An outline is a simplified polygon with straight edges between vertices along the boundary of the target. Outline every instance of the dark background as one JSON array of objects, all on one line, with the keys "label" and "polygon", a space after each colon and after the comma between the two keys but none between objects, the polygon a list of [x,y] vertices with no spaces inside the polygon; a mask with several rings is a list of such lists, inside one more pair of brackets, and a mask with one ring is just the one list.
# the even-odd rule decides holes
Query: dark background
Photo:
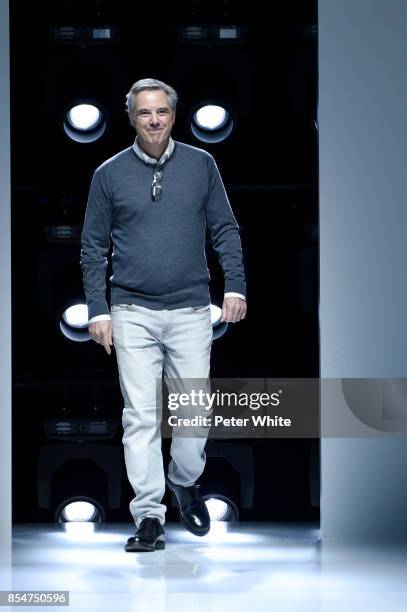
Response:
[{"label": "dark background", "polygon": [[[135,134],[124,111],[125,95],[134,81],[151,76],[173,84],[180,98],[173,138],[208,150],[215,157],[240,228],[247,278],[247,319],[229,326],[228,333],[213,343],[211,372],[213,377],[315,377],[319,376],[318,283],[318,173],[317,88],[317,0],[273,3],[194,0],[151,4],[114,1],[68,1],[34,3],[11,1],[12,142],[13,419],[13,513],[15,521],[52,520],[56,504],[68,493],[101,495],[106,500],[106,479],[93,460],[83,460],[83,448],[92,456],[103,445],[121,453],[121,401],[114,350],[110,357],[94,342],[71,342],[59,331],[60,314],[68,305],[84,299],[79,261],[81,232],[91,174],[102,161],[132,144]],[[318,441],[304,439],[234,440],[249,449],[255,465],[250,478],[255,493],[250,507],[240,507],[242,520],[318,520]],[[199,142],[187,126],[191,108],[202,99],[223,99],[233,106],[237,119],[235,131],[227,141],[211,145]],[[102,139],[88,145],[71,141],[61,127],[66,106],[77,99],[93,99],[102,104],[109,116],[108,130]],[[238,504],[247,476],[236,474],[222,458],[222,448],[209,458],[202,482],[205,491],[227,491]],[[111,433],[104,439],[80,434],[52,440],[45,427],[48,419],[110,419]],[[180,26],[201,24],[239,25],[243,38],[237,42],[184,42],[179,39]],[[56,43],[51,29],[63,25],[87,26],[109,25],[115,28],[115,40],[103,43]],[[107,510],[109,520],[129,520],[128,503],[132,497],[122,459],[116,474],[121,504]],[[44,447],[49,456],[64,449],[72,457],[50,476],[48,503],[40,492],[45,476],[39,467],[44,461]],[[222,275],[208,243],[207,257],[212,276],[211,293],[214,299],[222,298]],[[50,228],[67,226],[66,239],[50,240]],[[168,461],[168,439],[162,444]],[[168,518],[176,516],[170,506]]]}]

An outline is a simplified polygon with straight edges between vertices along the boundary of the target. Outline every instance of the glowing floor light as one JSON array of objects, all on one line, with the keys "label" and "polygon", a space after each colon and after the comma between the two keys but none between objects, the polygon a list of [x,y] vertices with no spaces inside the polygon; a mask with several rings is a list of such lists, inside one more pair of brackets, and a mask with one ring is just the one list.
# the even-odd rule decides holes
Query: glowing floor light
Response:
[{"label": "glowing floor light", "polygon": [[77,304],[68,308],[64,311],[63,316],[65,320],[71,327],[80,328],[87,326],[88,318],[88,310],[86,304]]},{"label": "glowing floor light", "polygon": [[197,125],[201,128],[207,130],[217,130],[223,127],[229,115],[225,108],[217,105],[207,105],[202,107],[196,111],[194,118]]},{"label": "glowing floor light", "polygon": [[87,530],[94,530],[99,528],[105,519],[105,513],[102,507],[97,500],[85,496],[81,497],[76,497],[67,498],[61,502],[55,512],[55,520],[66,532],[70,529]]},{"label": "glowing floor light", "polygon": [[106,114],[96,105],[87,103],[82,103],[71,106],[67,111],[63,120],[63,125],[65,133],[73,140],[80,143],[86,143],[93,142],[99,139],[105,131],[107,126]]},{"label": "glowing floor light", "polygon": [[69,307],[63,311],[60,320],[60,328],[65,337],[76,342],[82,342],[90,339],[90,335],[88,329],[88,309],[86,304],[78,303]]},{"label": "glowing floor light", "polygon": [[228,322],[221,322],[222,309],[216,305],[211,303],[210,307],[211,311],[211,319],[213,330],[213,340],[216,340],[225,334],[228,328]]},{"label": "glowing floor light", "polygon": [[211,520],[216,521],[222,521],[233,522],[238,519],[238,511],[236,506],[233,501],[223,496],[218,495],[214,496],[206,496],[205,501]]},{"label": "glowing floor light", "polygon": [[88,522],[93,520],[97,511],[96,507],[92,504],[88,502],[84,501],[77,501],[69,503],[64,507],[62,511],[64,514],[67,521],[70,522],[76,521],[77,522]]},{"label": "glowing floor light", "polygon": [[210,143],[217,143],[223,141],[229,137],[234,127],[234,121],[232,111],[220,104],[202,104],[198,107],[194,108],[191,114],[190,124],[190,128],[194,136],[203,142]]},{"label": "glowing floor light", "polygon": [[80,104],[71,108],[68,112],[68,118],[73,127],[79,130],[90,130],[94,128],[99,122],[101,117],[101,113],[99,109],[95,106],[88,104]]}]

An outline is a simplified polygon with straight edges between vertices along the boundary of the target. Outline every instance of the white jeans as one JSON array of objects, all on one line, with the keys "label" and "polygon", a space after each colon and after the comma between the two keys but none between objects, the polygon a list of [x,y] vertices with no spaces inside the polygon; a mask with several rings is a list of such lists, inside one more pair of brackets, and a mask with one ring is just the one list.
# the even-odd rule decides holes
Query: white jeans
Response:
[{"label": "white jeans", "polygon": [[[120,386],[124,402],[122,415],[124,455],[128,479],[135,493],[129,507],[137,528],[144,516],[156,517],[164,525],[167,507],[161,502],[165,492],[165,480],[161,447],[161,420],[157,418],[157,379],[161,379],[164,374],[170,392],[172,379],[209,379],[212,336],[212,328],[209,305],[202,307],[189,307],[172,310],[154,310],[133,304],[117,304],[111,306],[112,332],[118,367]],[[200,432],[199,437],[182,437],[173,435],[171,446],[171,459],[168,469],[168,476],[176,484],[191,486],[203,472],[206,460],[205,447],[207,437]]]}]

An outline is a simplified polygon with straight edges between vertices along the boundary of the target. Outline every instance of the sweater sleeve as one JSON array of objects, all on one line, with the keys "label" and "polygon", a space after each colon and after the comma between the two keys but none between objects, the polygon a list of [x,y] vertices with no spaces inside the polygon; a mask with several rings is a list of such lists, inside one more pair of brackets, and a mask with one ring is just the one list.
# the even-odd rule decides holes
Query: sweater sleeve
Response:
[{"label": "sweater sleeve", "polygon": [[112,218],[112,206],[107,187],[105,169],[98,167],[93,176],[90,187],[81,240],[80,264],[82,269],[84,287],[88,309],[88,319],[101,314],[109,314],[109,309],[106,299],[106,271],[108,262],[107,257],[109,249]]},{"label": "sweater sleeve", "polygon": [[233,214],[221,177],[214,158],[208,154],[208,193],[206,215],[207,226],[224,275],[224,292],[235,292],[246,296],[246,286],[241,243],[238,224]]}]

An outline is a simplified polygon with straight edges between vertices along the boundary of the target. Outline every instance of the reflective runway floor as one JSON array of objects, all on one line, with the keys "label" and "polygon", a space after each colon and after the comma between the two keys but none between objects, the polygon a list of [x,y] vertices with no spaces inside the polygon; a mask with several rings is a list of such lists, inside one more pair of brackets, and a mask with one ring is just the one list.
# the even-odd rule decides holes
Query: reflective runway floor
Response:
[{"label": "reflective runway floor", "polygon": [[[166,550],[149,553],[126,553],[123,548],[127,538],[135,532],[132,524],[110,523],[95,531],[64,532],[55,525],[33,524],[15,525],[13,531],[12,566],[11,573],[2,567],[1,588],[17,591],[69,591],[69,607],[53,606],[46,609],[75,611],[160,612],[175,610],[219,612],[302,611],[346,612],[407,611],[407,541],[387,542],[376,540],[352,542],[320,541],[319,525],[290,523],[241,523],[227,527],[225,523],[213,523],[210,533],[202,538],[194,537],[178,523],[166,523]],[[24,610],[38,610],[47,608],[28,606]]]}]

